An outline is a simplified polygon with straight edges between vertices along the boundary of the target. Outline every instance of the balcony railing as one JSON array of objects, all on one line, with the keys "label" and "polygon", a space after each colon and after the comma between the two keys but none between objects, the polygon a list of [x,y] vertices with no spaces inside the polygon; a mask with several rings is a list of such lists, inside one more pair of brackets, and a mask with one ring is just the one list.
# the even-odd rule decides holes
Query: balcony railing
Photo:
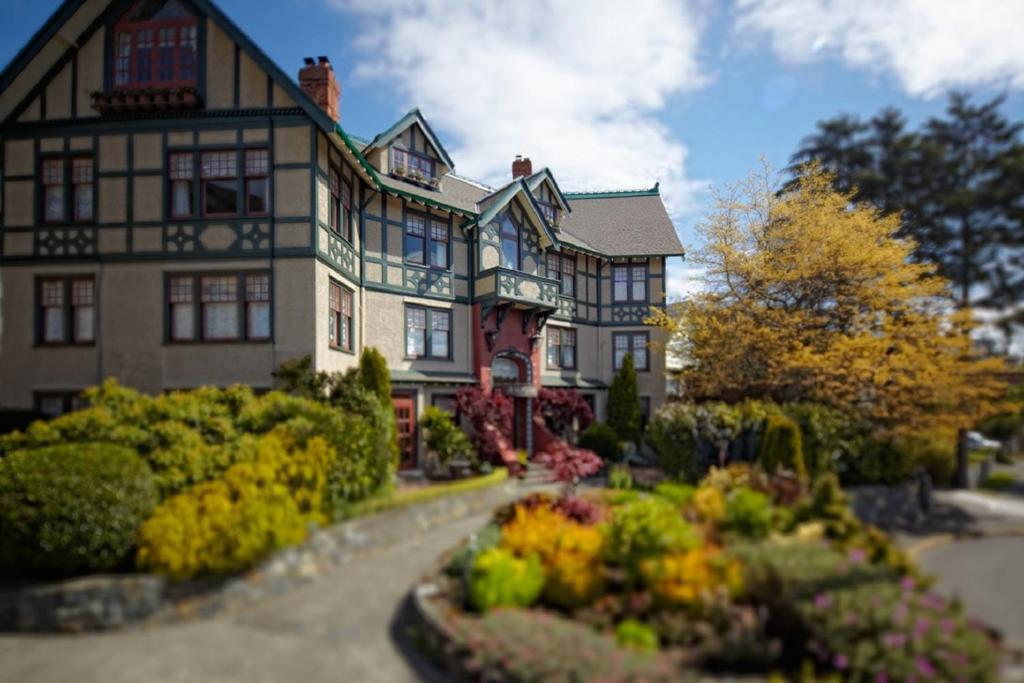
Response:
[{"label": "balcony railing", "polygon": [[[558,280],[500,267],[494,267],[481,272],[477,281],[482,285],[481,292],[491,290],[497,299],[533,307],[557,309],[559,304],[559,292],[560,284]],[[493,277],[493,287],[490,281]]]}]

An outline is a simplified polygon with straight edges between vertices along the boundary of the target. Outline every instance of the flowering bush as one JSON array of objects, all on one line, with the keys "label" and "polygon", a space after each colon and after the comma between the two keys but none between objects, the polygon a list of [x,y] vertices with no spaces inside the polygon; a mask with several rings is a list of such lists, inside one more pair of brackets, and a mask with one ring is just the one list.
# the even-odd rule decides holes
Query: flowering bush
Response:
[{"label": "flowering bush", "polygon": [[565,517],[571,520],[587,525],[594,524],[602,520],[604,516],[602,508],[590,501],[586,499],[573,496],[562,496],[554,502],[553,508]]},{"label": "flowering bush", "polygon": [[534,603],[540,595],[544,585],[544,571],[537,555],[532,554],[524,558],[517,557],[507,550],[500,548],[492,548],[479,553],[476,557],[471,568],[468,584],[470,604],[479,611],[486,611],[493,608],[515,606],[525,607]]},{"label": "flowering bush", "polygon": [[548,446],[548,450],[538,456],[537,461],[541,464],[551,469],[556,480],[570,485],[580,480],[597,473],[603,465],[602,461],[591,451],[575,448],[563,441],[555,441]]}]

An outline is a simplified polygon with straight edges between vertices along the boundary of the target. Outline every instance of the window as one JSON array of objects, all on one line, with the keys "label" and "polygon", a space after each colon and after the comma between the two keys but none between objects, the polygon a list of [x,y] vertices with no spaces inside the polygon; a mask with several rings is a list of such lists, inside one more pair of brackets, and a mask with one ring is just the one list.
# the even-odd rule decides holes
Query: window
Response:
[{"label": "window", "polygon": [[501,261],[501,267],[516,270],[520,268],[520,254],[519,229],[509,213],[507,213],[502,216],[500,227]]},{"label": "window", "polygon": [[38,338],[42,344],[92,344],[95,339],[95,304],[94,281],[92,277],[76,277],[47,278],[40,281],[38,297],[40,326]]},{"label": "window", "polygon": [[194,341],[268,341],[272,338],[271,313],[271,289],[270,274],[266,272],[211,274],[177,274],[169,276],[167,281],[168,301],[168,338],[171,342]]},{"label": "window", "polygon": [[538,200],[537,204],[540,208],[543,215],[550,225],[554,225],[556,221],[557,211],[556,207],[550,203]]},{"label": "window", "polygon": [[647,266],[643,264],[630,264],[613,266],[613,302],[647,302]]},{"label": "window", "polygon": [[455,394],[433,394],[431,397],[431,405],[447,412],[453,419],[456,425],[459,423],[459,414],[457,400]]},{"label": "window", "polygon": [[49,222],[64,222],[65,215],[64,159],[43,159],[42,164],[42,177],[44,209],[44,221]]},{"label": "window", "polygon": [[246,215],[264,215],[268,213],[269,203],[269,160],[268,149],[251,149],[245,151],[245,181]]},{"label": "window", "polygon": [[548,330],[548,366],[553,368],[574,369],[576,365],[576,330],[551,327]]},{"label": "window", "polygon": [[396,174],[410,177],[417,179],[432,180],[436,175],[436,162],[428,157],[414,152],[392,147],[391,152],[391,168]]},{"label": "window", "polygon": [[113,81],[117,89],[154,87],[177,87],[195,84],[197,75],[197,22],[179,0],[140,0],[122,18],[114,30]]},{"label": "window", "polygon": [[36,392],[34,396],[35,410],[48,418],[52,418],[87,407],[87,403],[79,391],[60,391],[58,392]]},{"label": "window", "polygon": [[220,216],[237,214],[238,210],[237,157],[235,150],[203,152],[201,158],[202,193],[203,197],[203,216]]},{"label": "window", "polygon": [[561,255],[556,253],[549,253],[547,263],[547,277],[553,279],[559,280],[561,284],[560,290],[563,295],[570,296],[575,296],[575,272],[576,261],[574,256]]},{"label": "window", "polygon": [[170,182],[171,216],[176,218],[193,216],[193,210],[194,155],[190,152],[187,153],[173,153],[168,156],[168,175]]},{"label": "window", "polygon": [[89,222],[93,220],[94,214],[94,196],[93,159],[89,157],[76,157],[71,160],[72,166],[72,190],[74,218],[74,222]]},{"label": "window", "polygon": [[436,268],[447,269],[449,266],[449,240],[448,225],[444,222],[432,220],[431,225],[429,250],[430,254],[430,265]]},{"label": "window", "polygon": [[426,238],[426,220],[421,216],[417,214],[408,214],[406,218],[405,249],[405,257],[407,262],[425,265]]},{"label": "window", "polygon": [[329,342],[331,347],[337,349],[345,351],[352,351],[353,325],[353,292],[337,283],[332,281],[330,285],[329,300]]},{"label": "window", "polygon": [[649,333],[644,332],[613,333],[613,366],[615,370],[621,369],[625,354],[632,353],[635,369],[639,371],[649,370],[649,355],[648,351]]},{"label": "window", "polygon": [[340,173],[333,167],[329,171],[330,185],[330,228],[350,242],[352,238],[351,229],[351,199],[352,193],[350,184],[341,178]]},{"label": "window", "polygon": [[406,356],[412,358],[424,358],[449,359],[451,350],[451,310],[427,308],[416,306],[406,306]]}]

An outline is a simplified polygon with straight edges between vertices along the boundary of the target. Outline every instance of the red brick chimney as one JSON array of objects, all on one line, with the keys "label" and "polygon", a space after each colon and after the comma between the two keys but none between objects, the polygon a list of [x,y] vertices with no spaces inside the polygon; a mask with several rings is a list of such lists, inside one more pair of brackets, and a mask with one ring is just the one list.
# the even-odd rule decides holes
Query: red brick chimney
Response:
[{"label": "red brick chimney", "polygon": [[315,63],[312,57],[303,58],[305,66],[299,71],[299,84],[302,90],[317,104],[326,111],[331,118],[336,122],[340,120],[340,86],[336,80],[332,66],[327,56],[319,56]]},{"label": "red brick chimney", "polygon": [[532,175],[532,163],[529,157],[524,158],[520,155],[516,155],[512,165],[512,171],[513,179],[520,177],[528,176]]}]

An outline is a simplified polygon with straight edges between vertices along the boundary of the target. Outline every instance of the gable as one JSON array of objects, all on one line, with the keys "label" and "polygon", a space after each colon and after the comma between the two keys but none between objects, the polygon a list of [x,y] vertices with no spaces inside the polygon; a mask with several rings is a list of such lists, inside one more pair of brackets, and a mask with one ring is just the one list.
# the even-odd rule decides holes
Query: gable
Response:
[{"label": "gable", "polygon": [[446,151],[418,109],[414,109],[385,131],[375,137],[367,146],[365,151],[368,157],[379,159],[378,154],[383,154],[382,162],[374,165],[383,170],[386,164],[387,150],[392,146],[419,154],[435,160],[445,170],[438,175],[454,170],[454,164]]},{"label": "gable", "polygon": [[[108,94],[125,89],[114,81],[114,38],[117,30],[132,20],[173,22],[195,16],[196,62],[194,76],[185,85],[193,84],[206,110],[244,108],[302,108],[325,132],[334,133],[334,122],[309,97],[209,0],[144,0],[139,4],[122,0],[68,0],[60,7],[0,75],[0,121],[23,122],[97,118],[100,114],[93,107],[93,92]],[[152,84],[152,90],[171,92],[182,83],[170,81]],[[126,87],[142,90],[148,83],[133,83]],[[141,52],[133,42],[130,49]]]}]

